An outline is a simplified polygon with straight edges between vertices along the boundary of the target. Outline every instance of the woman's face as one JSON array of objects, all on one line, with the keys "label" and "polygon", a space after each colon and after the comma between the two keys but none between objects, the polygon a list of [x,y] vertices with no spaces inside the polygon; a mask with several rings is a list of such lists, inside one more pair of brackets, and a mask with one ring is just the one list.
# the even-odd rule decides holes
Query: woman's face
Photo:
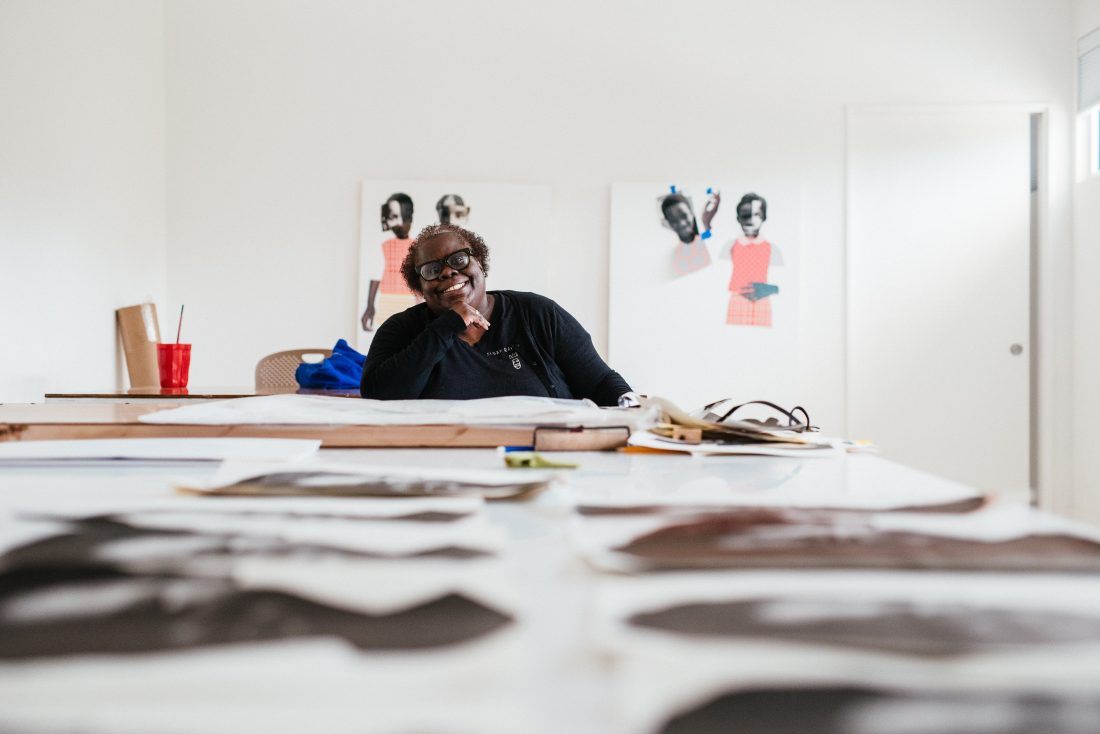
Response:
[{"label": "woman's face", "polygon": [[665,213],[666,219],[679,238],[684,243],[690,243],[694,240],[696,232],[696,225],[693,213],[688,205],[683,202],[678,202],[668,207]]},{"label": "woman's face", "polygon": [[[456,270],[445,264],[439,278],[430,281],[420,277],[421,292],[429,309],[436,314],[452,308],[458,302],[463,301],[483,311],[486,296],[485,287],[485,273],[476,257],[470,256],[468,265],[461,270]],[[443,232],[419,244],[415,265],[418,267],[426,263],[447,258],[450,254],[468,247],[465,241],[453,232]]]}]

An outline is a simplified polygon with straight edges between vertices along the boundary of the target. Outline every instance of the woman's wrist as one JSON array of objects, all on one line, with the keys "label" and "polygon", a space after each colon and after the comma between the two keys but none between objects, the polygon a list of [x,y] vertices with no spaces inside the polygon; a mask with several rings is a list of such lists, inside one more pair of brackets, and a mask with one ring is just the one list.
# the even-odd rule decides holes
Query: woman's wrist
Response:
[{"label": "woman's wrist", "polygon": [[641,396],[631,390],[619,396],[617,402],[618,407],[626,408],[641,407]]}]

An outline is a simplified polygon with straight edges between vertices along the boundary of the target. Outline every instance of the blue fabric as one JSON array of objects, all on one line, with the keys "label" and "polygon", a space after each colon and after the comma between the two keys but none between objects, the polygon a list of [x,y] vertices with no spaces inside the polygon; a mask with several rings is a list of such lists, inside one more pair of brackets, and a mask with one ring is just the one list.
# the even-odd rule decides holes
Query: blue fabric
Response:
[{"label": "blue fabric", "polygon": [[298,366],[295,373],[296,380],[301,388],[314,389],[359,389],[364,364],[366,360],[365,356],[350,347],[344,339],[339,339],[333,348],[331,356],[318,363],[304,363]]}]

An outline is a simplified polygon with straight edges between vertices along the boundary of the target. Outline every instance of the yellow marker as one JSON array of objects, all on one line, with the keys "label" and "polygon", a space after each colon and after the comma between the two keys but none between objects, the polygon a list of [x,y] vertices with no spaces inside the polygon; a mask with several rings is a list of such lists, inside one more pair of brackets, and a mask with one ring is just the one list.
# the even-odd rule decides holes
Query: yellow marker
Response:
[{"label": "yellow marker", "polygon": [[578,468],[579,465],[575,463],[559,462],[549,460],[534,451],[511,451],[504,454],[504,460],[506,465],[510,468],[549,468],[572,469]]}]

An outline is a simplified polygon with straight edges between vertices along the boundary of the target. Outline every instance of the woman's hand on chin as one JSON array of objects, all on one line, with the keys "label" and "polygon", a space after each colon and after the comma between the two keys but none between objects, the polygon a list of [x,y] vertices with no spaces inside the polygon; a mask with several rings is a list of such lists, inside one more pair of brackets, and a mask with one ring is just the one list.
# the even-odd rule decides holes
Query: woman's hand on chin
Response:
[{"label": "woman's hand on chin", "polygon": [[475,308],[463,300],[454,304],[450,309],[461,317],[466,325],[466,329],[458,335],[458,338],[472,346],[476,344],[490,327],[488,320]]}]

